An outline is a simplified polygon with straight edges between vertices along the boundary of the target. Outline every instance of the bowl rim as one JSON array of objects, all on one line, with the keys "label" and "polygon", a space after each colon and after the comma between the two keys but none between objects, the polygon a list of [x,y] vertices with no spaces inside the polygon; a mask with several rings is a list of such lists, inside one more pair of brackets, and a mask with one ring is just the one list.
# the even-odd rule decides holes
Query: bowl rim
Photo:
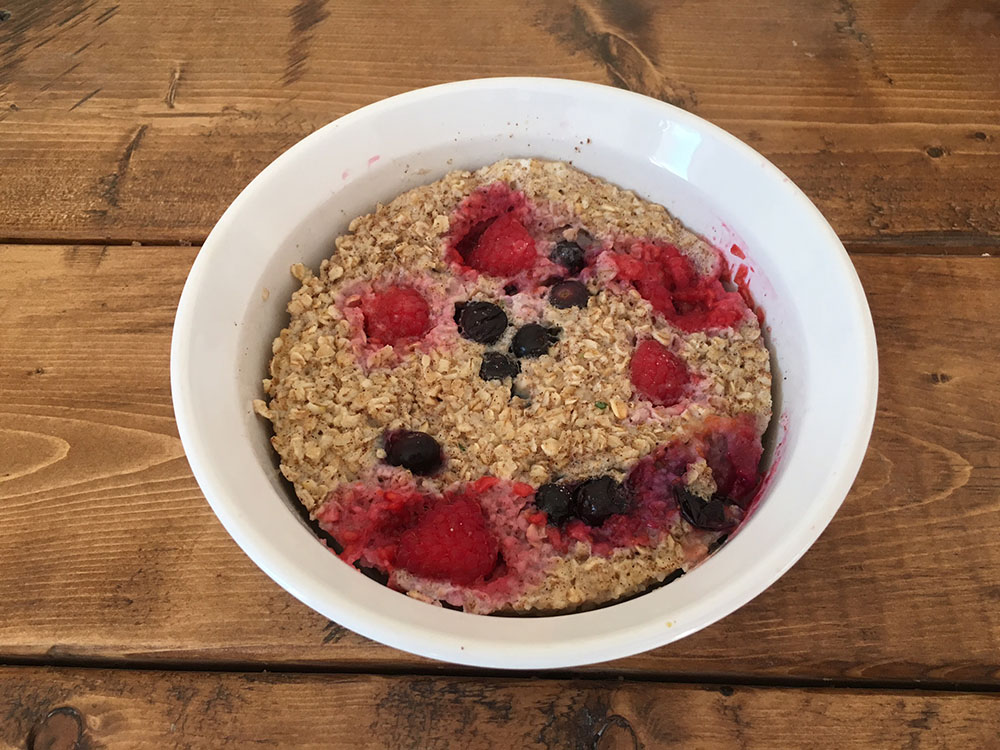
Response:
[{"label": "bowl rim", "polygon": [[[369,638],[412,653],[459,664],[510,669],[572,667],[628,656],[671,642],[713,624],[761,594],[800,559],[828,525],[846,497],[863,461],[874,423],[878,384],[878,365],[874,327],[865,294],[850,258],[831,226],[804,192],[765,157],[730,133],[692,113],[651,97],[601,84],[547,77],[495,77],[444,83],[399,94],[359,108],[331,122],[298,141],[266,166],[234,199],[205,240],[191,268],[180,298],[171,339],[170,374],[173,406],[178,432],[193,474],[216,516],[247,556],[273,580],[306,605]],[[848,433],[856,438],[844,456],[836,479],[820,502],[811,503],[810,524],[797,535],[798,549],[727,597],[716,596],[701,616],[665,636],[662,628],[653,629],[640,622],[589,642],[547,643],[513,655],[505,645],[471,635],[459,644],[428,628],[410,623],[403,627],[398,616],[367,610],[360,612],[348,597],[315,576],[305,576],[280,554],[228,497],[218,472],[204,456],[204,445],[185,376],[191,366],[188,344],[194,324],[195,301],[204,286],[211,255],[244,206],[287,162],[338,130],[439,95],[512,88],[539,93],[549,91],[633,102],[640,99],[644,106],[660,108],[666,117],[698,130],[759,164],[770,180],[783,185],[811,223],[824,234],[838,261],[850,299],[844,300],[858,317],[860,336],[858,352],[868,386],[854,412],[856,416]],[[426,605],[395,594],[400,600],[401,608]],[[442,616],[476,618],[483,616],[442,610]],[[552,616],[586,618],[605,610]]]}]

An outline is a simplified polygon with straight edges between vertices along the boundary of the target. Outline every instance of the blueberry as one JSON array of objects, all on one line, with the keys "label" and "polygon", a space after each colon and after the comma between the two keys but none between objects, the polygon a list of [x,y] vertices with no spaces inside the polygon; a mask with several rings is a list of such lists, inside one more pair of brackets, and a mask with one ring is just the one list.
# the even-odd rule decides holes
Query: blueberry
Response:
[{"label": "blueberry", "polygon": [[586,308],[590,295],[585,285],[579,281],[569,280],[556,283],[550,290],[548,297],[550,304],[557,308],[581,307]]},{"label": "blueberry", "polygon": [[727,506],[734,506],[733,502],[723,496],[717,495],[709,500],[703,499],[684,487],[677,487],[675,493],[683,518],[694,527],[711,531],[730,531],[738,525],[739,521],[726,513]]},{"label": "blueberry", "polygon": [[502,309],[498,306],[489,302],[477,301],[456,305],[456,318],[461,336],[479,343],[490,344],[495,343],[502,335],[508,324],[508,318]]},{"label": "blueberry", "polygon": [[536,492],[534,501],[537,508],[547,514],[550,523],[559,524],[571,515],[572,493],[568,487],[554,483],[541,485]]},{"label": "blueberry", "polygon": [[573,276],[579,274],[585,266],[584,251],[580,245],[572,241],[564,240],[557,243],[550,253],[549,257],[551,261],[566,268],[568,275]]},{"label": "blueberry", "polygon": [[518,374],[521,370],[520,362],[504,354],[497,352],[486,352],[483,356],[482,362],[479,373],[480,377],[485,380],[502,380],[506,378],[512,378]]},{"label": "blueberry", "polygon": [[549,523],[560,524],[572,515],[573,494],[566,485],[551,483],[542,485],[535,494],[535,507],[544,512],[549,518]]},{"label": "blueberry", "polygon": [[600,525],[609,516],[627,512],[629,505],[628,495],[623,486],[612,478],[608,476],[602,476],[586,481],[577,487],[573,499],[575,515],[588,524],[595,526]]},{"label": "blueberry", "polygon": [[548,352],[549,348],[557,341],[560,329],[556,328],[548,328],[538,324],[531,323],[522,327],[515,333],[509,350],[518,358],[537,358]]},{"label": "blueberry", "polygon": [[387,433],[384,440],[384,448],[386,452],[386,462],[394,466],[400,466],[409,470],[414,474],[424,475],[432,474],[442,465],[443,459],[440,447],[436,440],[426,433],[415,431],[398,430]]}]

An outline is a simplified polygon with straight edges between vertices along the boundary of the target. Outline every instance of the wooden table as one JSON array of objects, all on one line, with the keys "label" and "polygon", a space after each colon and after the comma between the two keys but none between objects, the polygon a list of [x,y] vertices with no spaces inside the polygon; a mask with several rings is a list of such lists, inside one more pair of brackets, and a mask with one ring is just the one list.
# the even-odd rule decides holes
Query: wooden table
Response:
[{"label": "wooden table", "polygon": [[[654,0],[467,0],[461,3],[300,0],[0,0],[0,664],[0,748],[324,747],[343,748],[876,748],[1000,748],[1000,376],[1000,259],[1000,8],[990,0],[845,0],[658,2]],[[199,244],[237,192],[282,150],[328,121],[378,99],[420,86],[462,78],[513,74],[560,76],[614,84],[677,104],[726,128],[773,160],[818,204],[848,247],[867,291],[878,332],[881,378],[878,416],[865,464],[843,508],[811,551],[773,587],[726,620],[676,644],[613,663],[540,675],[488,672],[435,663],[375,644],[314,613],[277,587],[244,556],[212,515],[188,469],[171,413],[167,352],[177,298]]]}]

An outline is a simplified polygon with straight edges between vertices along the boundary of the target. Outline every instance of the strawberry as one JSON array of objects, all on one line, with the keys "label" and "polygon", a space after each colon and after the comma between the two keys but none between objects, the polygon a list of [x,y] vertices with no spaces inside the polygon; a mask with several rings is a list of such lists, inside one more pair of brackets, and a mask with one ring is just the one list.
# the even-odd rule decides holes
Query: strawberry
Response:
[{"label": "strawberry", "polygon": [[412,288],[403,286],[391,286],[363,298],[361,306],[364,317],[364,328],[369,341],[377,345],[391,345],[423,336],[430,329],[430,310],[426,301],[419,292]]},{"label": "strawberry", "polygon": [[636,391],[658,405],[669,406],[677,403],[682,397],[684,390],[690,379],[685,363],[655,340],[647,339],[640,344],[633,355],[630,366],[631,380]]},{"label": "strawberry", "polygon": [[527,230],[513,214],[504,213],[489,224],[465,259],[465,264],[487,275],[509,277],[534,267],[537,257],[534,240]]},{"label": "strawberry", "polygon": [[481,580],[494,570],[497,563],[498,543],[487,527],[481,506],[473,499],[461,498],[453,501],[439,503],[426,512],[413,527],[404,532],[400,538],[395,561],[396,565],[418,576],[465,585]]}]

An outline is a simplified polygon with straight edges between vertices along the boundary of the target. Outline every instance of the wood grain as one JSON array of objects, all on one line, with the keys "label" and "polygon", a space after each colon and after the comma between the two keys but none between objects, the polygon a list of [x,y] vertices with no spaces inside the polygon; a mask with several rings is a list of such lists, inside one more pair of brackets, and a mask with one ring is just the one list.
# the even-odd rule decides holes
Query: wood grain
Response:
[{"label": "wood grain", "polygon": [[733,687],[714,688],[627,682],[257,674],[0,668],[0,750],[94,748],[291,747],[353,750],[391,748],[431,750],[460,746],[476,750],[500,746],[528,750],[629,750],[667,748],[690,750],[833,748],[864,750],[877,747],[928,750],[962,747],[995,748],[1000,731],[999,699],[996,695]]},{"label": "wood grain", "polygon": [[[0,328],[0,554],[5,570],[0,579],[0,658],[57,662],[105,660],[109,663],[248,665],[364,669],[445,668],[372,643],[315,614],[278,588],[244,557],[215,519],[188,471],[171,415],[168,370],[170,328],[175,305],[196,248],[0,246],[0,311],[6,324]],[[1000,261],[993,258],[908,258],[867,255],[854,258],[874,311],[881,361],[880,408],[868,457],[845,505],[816,545],[776,585],[724,621],[676,644],[591,670],[724,680],[764,679],[913,681],[1000,684],[1000,542],[992,531],[1000,524],[1000,379],[991,359],[999,349]]]},{"label": "wood grain", "polygon": [[503,75],[560,76],[617,85],[677,104],[728,129],[772,159],[815,200],[844,239],[906,250],[946,242],[953,253],[997,246],[1000,235],[1000,15],[995,4],[960,0],[885,0],[861,4],[847,0],[663,3],[652,0],[520,0],[499,4],[483,0],[447,4],[446,10],[432,0],[398,2],[299,0],[198,2],[194,0],[7,0],[8,17],[0,23],[0,240],[199,243],[237,192],[280,152],[319,126],[370,102],[420,86],[458,79]]}]

